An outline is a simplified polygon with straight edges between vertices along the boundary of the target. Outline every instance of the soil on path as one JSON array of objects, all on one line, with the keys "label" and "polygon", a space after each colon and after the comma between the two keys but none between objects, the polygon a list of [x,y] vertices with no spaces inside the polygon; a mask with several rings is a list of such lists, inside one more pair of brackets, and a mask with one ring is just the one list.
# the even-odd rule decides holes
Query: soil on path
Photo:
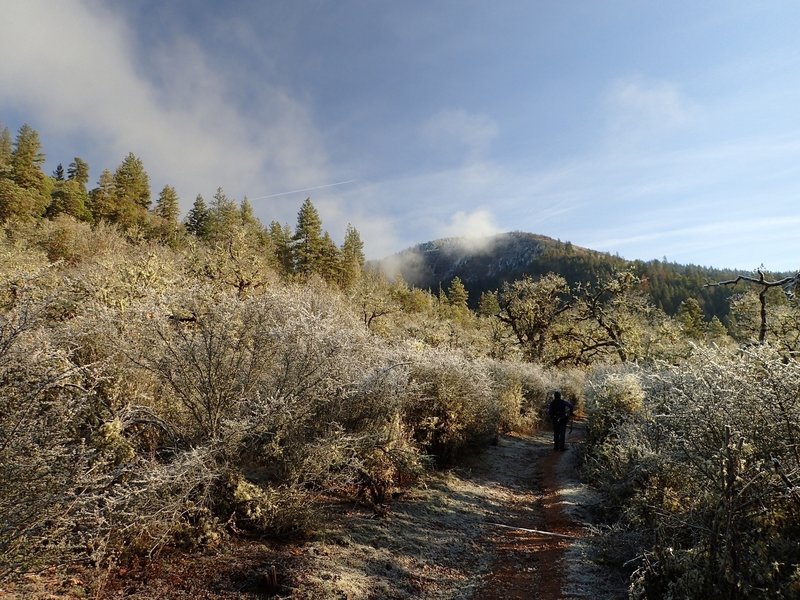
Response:
[{"label": "soil on path", "polygon": [[586,507],[595,499],[578,481],[576,469],[577,445],[584,430],[577,424],[564,453],[552,450],[552,433],[542,432],[533,436],[501,436],[496,443],[463,467],[435,476],[425,489],[416,490],[395,505],[387,520],[351,520],[344,548],[327,544],[317,549],[324,555],[313,562],[295,590],[295,597],[462,599],[489,600],[507,599],[618,598],[624,594],[591,559]]},{"label": "soil on path", "polygon": [[564,589],[567,582],[567,567],[566,552],[573,540],[583,538],[586,530],[565,510],[565,500],[561,492],[566,483],[564,479],[575,467],[575,445],[581,436],[580,428],[570,440],[569,448],[564,452],[554,451],[551,437],[546,432],[524,441],[527,448],[515,448],[516,452],[504,453],[499,465],[496,457],[486,457],[489,469],[503,468],[516,463],[515,468],[507,471],[509,475],[517,474],[519,484],[524,485],[529,482],[533,501],[533,511],[511,502],[507,505],[508,515],[506,524],[520,529],[497,527],[489,539],[495,547],[495,559],[485,583],[473,597],[477,600],[487,600],[500,598],[553,600],[565,598]]}]

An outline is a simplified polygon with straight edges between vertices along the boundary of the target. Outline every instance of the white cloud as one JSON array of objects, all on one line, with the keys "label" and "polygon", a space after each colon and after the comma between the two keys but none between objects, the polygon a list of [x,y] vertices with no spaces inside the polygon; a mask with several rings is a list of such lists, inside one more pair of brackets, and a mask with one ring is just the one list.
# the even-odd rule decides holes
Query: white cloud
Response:
[{"label": "white cloud", "polygon": [[451,222],[440,229],[440,233],[441,237],[451,237],[482,238],[494,235],[500,232],[493,216],[488,210],[483,209],[479,209],[469,213],[462,211],[456,212],[452,217]]},{"label": "white cloud", "polygon": [[174,184],[187,209],[197,192],[211,193],[219,184],[236,197],[330,182],[320,139],[307,109],[280,88],[263,83],[255,90],[257,111],[242,111],[230,89],[236,82],[210,65],[204,50],[191,40],[175,36],[157,47],[138,48],[126,22],[101,4],[75,1],[48,2],[28,0],[5,3],[3,10],[6,19],[0,45],[0,97],[0,102],[23,112],[35,128],[52,136],[84,135],[91,140],[97,160],[107,161],[100,166],[89,157],[95,178],[102,167],[114,168],[129,151],[141,157],[151,177],[155,195],[164,183]]},{"label": "white cloud", "polygon": [[666,131],[687,125],[691,120],[696,109],[692,104],[681,92],[675,83],[664,81],[647,81],[639,79],[622,79],[612,83],[606,95],[606,101],[609,111],[611,135],[615,138],[629,138],[661,131]]}]

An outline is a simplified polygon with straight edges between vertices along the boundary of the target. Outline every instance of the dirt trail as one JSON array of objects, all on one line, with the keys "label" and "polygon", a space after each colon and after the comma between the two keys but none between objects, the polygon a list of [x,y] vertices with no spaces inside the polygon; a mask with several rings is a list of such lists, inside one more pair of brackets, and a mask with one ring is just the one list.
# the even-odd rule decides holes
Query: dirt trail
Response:
[{"label": "dirt trail", "polygon": [[[621,598],[621,591],[591,559],[586,507],[597,500],[578,482],[576,469],[577,445],[584,430],[577,424],[565,452],[554,452],[551,432],[541,432],[533,436],[505,435],[468,464],[448,472],[433,475],[426,486],[415,489],[394,504],[388,518],[377,520],[350,514],[340,521],[333,521],[325,539],[306,546],[303,553],[314,557],[295,581],[292,598],[345,598],[349,600],[388,598],[468,600]],[[545,531],[566,537],[558,537],[517,528]]]},{"label": "dirt trail", "polygon": [[499,468],[516,480],[508,483],[530,488],[532,508],[519,503],[526,500],[526,493],[506,504],[507,516],[503,524],[555,534],[551,535],[530,531],[515,530],[496,526],[489,539],[495,548],[495,557],[489,577],[473,597],[477,600],[508,598],[554,600],[564,598],[567,564],[565,551],[573,541],[564,536],[580,539],[584,534],[584,529],[565,509],[561,491],[565,474],[574,469],[575,444],[583,431],[577,429],[569,439],[569,449],[563,453],[552,450],[552,438],[545,432],[529,439],[514,441],[508,437],[501,440],[501,445],[507,445],[508,450],[488,454],[485,459],[489,472]]}]

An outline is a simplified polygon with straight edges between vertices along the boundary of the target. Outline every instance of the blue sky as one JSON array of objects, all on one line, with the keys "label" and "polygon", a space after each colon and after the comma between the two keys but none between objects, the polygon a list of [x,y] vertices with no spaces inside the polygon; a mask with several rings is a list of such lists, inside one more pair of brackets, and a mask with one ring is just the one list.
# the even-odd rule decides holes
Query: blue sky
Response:
[{"label": "blue sky", "polygon": [[114,169],[129,151],[143,159],[155,196],[165,183],[176,186],[186,211],[199,192],[209,199],[219,185],[236,199],[249,196],[261,220],[293,223],[303,199],[310,195],[335,239],[341,239],[348,221],[360,230],[372,259],[438,237],[518,230],[538,233],[627,257],[750,269],[795,270],[800,268],[800,90],[800,4],[792,2],[494,1],[265,0],[261,1],[0,0],[4,23],[0,47],[0,122],[14,131],[26,121],[40,132],[49,170],[79,155],[90,163],[92,183],[104,168]]}]

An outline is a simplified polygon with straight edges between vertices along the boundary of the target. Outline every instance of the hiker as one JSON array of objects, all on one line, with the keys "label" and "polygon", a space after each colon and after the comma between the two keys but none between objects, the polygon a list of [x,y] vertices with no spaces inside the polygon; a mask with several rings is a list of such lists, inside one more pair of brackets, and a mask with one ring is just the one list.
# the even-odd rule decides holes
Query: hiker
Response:
[{"label": "hiker", "polygon": [[565,441],[567,424],[572,416],[574,408],[571,403],[563,399],[560,391],[555,391],[553,400],[549,403],[549,416],[553,425],[554,437],[554,450],[566,450]]}]

